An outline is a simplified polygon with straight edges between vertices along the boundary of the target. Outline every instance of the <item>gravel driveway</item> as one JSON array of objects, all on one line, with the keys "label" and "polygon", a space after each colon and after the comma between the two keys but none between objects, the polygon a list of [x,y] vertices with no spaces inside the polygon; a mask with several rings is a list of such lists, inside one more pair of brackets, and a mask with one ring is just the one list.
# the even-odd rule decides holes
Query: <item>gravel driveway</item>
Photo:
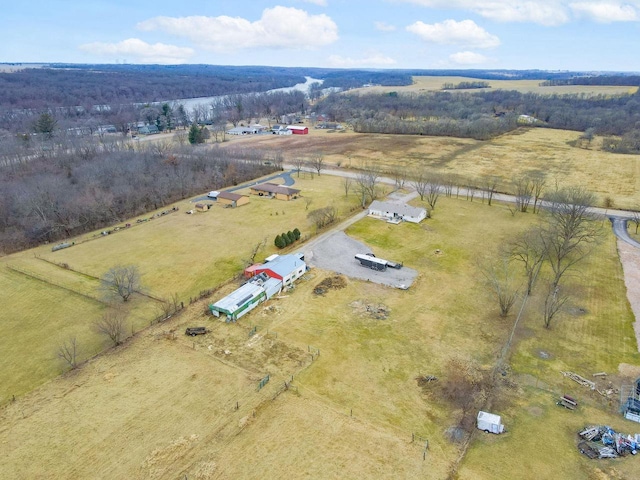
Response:
[{"label": "gravel driveway", "polygon": [[[347,276],[395,287],[402,285],[409,287],[418,275],[418,271],[405,267],[398,269],[389,268],[385,271],[376,271],[361,265],[359,261],[354,258],[355,254],[377,253],[368,246],[348,236],[342,231],[337,231],[313,245],[311,251],[305,251],[305,261],[313,266],[343,274]],[[386,258],[390,261],[401,261],[401,259]]]},{"label": "gravel driveway", "polygon": [[640,351],[640,249],[636,248],[623,240],[618,238],[618,250],[621,263],[623,267],[624,276],[627,292],[627,297],[635,317],[634,328],[639,349]]}]

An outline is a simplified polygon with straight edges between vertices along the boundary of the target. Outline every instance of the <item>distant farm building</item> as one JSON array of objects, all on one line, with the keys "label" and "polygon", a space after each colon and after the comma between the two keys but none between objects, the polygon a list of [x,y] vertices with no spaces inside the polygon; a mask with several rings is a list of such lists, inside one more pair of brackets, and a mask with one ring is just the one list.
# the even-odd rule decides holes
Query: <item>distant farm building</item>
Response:
[{"label": "distant farm building", "polygon": [[300,135],[309,133],[308,127],[304,126],[290,125],[286,127],[293,133],[291,134],[300,134]]},{"label": "distant farm building", "polygon": [[263,264],[257,264],[245,269],[245,275],[251,279],[233,292],[215,303],[209,305],[209,309],[214,316],[226,315],[228,321],[235,321],[253,309],[258,305],[276,295],[281,291],[283,287],[291,284],[305,273],[307,268],[305,263],[300,255],[273,255]]},{"label": "distant farm building", "polygon": [[138,128],[138,133],[141,134],[145,135],[156,134],[160,133],[160,132],[157,126],[153,125],[145,125],[143,126]]},{"label": "distant farm building", "polygon": [[385,202],[376,200],[371,203],[368,212],[368,214],[373,216],[385,218],[392,222],[396,222],[405,221],[413,223],[419,223],[427,217],[427,210],[423,208],[410,206],[403,203],[393,202]]},{"label": "distant farm building", "polygon": [[256,128],[250,127],[239,126],[231,129],[227,131],[227,134],[232,135],[241,135],[256,134],[259,132]]},{"label": "distant farm building", "polygon": [[260,184],[252,186],[250,190],[252,194],[260,196],[266,196],[282,200],[289,200],[298,198],[301,190],[267,182],[267,183]]},{"label": "distant farm building", "polygon": [[282,125],[274,125],[271,130],[273,134],[280,135],[291,135],[292,131],[287,128],[286,126]]},{"label": "distant farm building", "polygon": [[198,203],[194,205],[196,206],[195,207],[196,211],[201,212],[206,212],[210,208],[210,204]]},{"label": "distant farm building", "polygon": [[217,196],[217,202],[224,206],[233,208],[244,205],[249,203],[249,197],[245,195],[237,194],[232,192],[222,191]]}]

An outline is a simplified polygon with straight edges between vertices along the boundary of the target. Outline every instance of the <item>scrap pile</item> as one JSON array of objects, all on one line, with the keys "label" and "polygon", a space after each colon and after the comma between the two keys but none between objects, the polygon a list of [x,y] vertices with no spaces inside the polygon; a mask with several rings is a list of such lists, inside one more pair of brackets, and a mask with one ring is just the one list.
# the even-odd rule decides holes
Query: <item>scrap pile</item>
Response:
[{"label": "scrap pile", "polygon": [[626,435],[616,432],[608,426],[588,426],[578,434],[584,440],[577,445],[580,452],[591,458],[615,458],[619,456],[624,456],[630,453],[635,456],[640,446],[640,434],[630,435]]}]

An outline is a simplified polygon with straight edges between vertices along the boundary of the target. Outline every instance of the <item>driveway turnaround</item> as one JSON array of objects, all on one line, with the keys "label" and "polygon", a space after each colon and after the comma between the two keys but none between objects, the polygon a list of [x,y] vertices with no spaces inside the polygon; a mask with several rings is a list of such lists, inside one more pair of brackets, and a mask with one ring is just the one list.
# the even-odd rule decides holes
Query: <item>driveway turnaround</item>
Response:
[{"label": "driveway turnaround", "polygon": [[[310,251],[305,251],[305,262],[313,266],[363,280],[398,288],[409,288],[419,273],[411,268],[403,267],[399,269],[388,268],[384,271],[378,271],[362,266],[359,261],[354,258],[356,254],[376,253],[364,244],[348,236],[342,231],[337,231],[325,237],[321,241],[314,243]],[[403,259],[389,258],[384,258],[389,261],[400,263]]]}]

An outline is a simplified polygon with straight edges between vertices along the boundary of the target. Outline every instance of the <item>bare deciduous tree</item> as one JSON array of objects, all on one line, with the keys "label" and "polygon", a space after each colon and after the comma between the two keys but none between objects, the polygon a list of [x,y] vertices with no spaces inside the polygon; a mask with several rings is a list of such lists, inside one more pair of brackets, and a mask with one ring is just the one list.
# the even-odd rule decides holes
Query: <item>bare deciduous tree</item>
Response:
[{"label": "bare deciduous tree", "polygon": [[407,180],[407,169],[402,166],[396,166],[390,171],[394,179],[396,189],[403,189],[405,184]]},{"label": "bare deciduous tree", "polygon": [[498,302],[501,317],[507,317],[510,311],[518,297],[520,287],[516,284],[515,275],[511,266],[510,258],[505,256],[493,262],[486,262],[479,265],[480,270]]},{"label": "bare deciduous tree", "polygon": [[635,224],[635,234],[638,234],[638,229],[640,225],[640,212],[636,212],[633,212],[631,221]]},{"label": "bare deciduous tree", "polygon": [[462,416],[460,420],[460,426],[469,432],[473,429],[476,410],[484,403],[491,391],[491,378],[488,372],[484,370],[475,362],[471,360],[460,358],[453,358],[447,362],[446,370],[447,374],[440,384],[443,397],[455,407],[462,411]]},{"label": "bare deciduous tree", "polygon": [[125,333],[126,312],[122,309],[114,308],[106,312],[101,318],[95,322],[95,328],[97,332],[106,336],[111,340],[114,346],[120,345],[124,339]]},{"label": "bare deciduous tree", "polygon": [[557,287],[562,277],[566,271],[589,254],[592,247],[601,236],[601,227],[599,223],[593,221],[593,216],[589,210],[595,200],[595,196],[582,187],[566,187],[568,188],[557,189],[546,198],[548,206],[548,221],[542,236],[547,257],[554,274],[553,285]]},{"label": "bare deciduous tree", "polygon": [[527,212],[532,200],[533,194],[533,186],[531,180],[527,175],[514,178],[513,185],[516,207],[517,211],[524,213]]},{"label": "bare deciduous tree", "polygon": [[71,369],[75,369],[77,367],[78,345],[77,338],[76,340],[76,336],[70,337],[59,345],[57,352],[57,356],[65,362]]},{"label": "bare deciduous tree", "polygon": [[344,177],[342,181],[342,185],[344,189],[345,193],[345,197],[348,197],[353,181],[350,177]]},{"label": "bare deciduous tree", "polygon": [[421,169],[416,171],[413,175],[413,179],[411,183],[412,186],[416,191],[420,197],[421,201],[424,201],[424,198],[427,192],[428,184],[428,178],[426,172]]},{"label": "bare deciduous tree", "polygon": [[105,274],[101,280],[101,287],[108,295],[119,297],[126,303],[133,293],[141,289],[141,280],[138,268],[134,265],[128,265],[126,266],[117,266],[112,268]]},{"label": "bare deciduous tree", "polygon": [[484,190],[485,190],[489,206],[493,205],[492,204],[493,197],[497,190],[499,179],[497,176],[492,175],[486,177],[484,183]]},{"label": "bare deciduous tree", "polygon": [[333,206],[329,206],[314,210],[312,210],[306,217],[315,224],[317,229],[319,229],[334,222],[337,217],[337,208]]},{"label": "bare deciduous tree", "polygon": [[298,179],[300,177],[300,173],[305,165],[305,159],[301,157],[297,157],[297,158],[293,160],[293,161],[294,170],[297,174]]},{"label": "bare deciduous tree", "polygon": [[323,154],[319,152],[316,152],[311,155],[309,162],[313,169],[317,172],[318,176],[320,176],[320,172],[324,167],[324,158]]},{"label": "bare deciduous tree", "polygon": [[542,230],[538,227],[532,227],[516,237],[510,246],[510,253],[512,257],[523,264],[527,280],[526,294],[530,295],[534,286],[542,265],[546,257],[545,243],[542,237]]},{"label": "bare deciduous tree", "polygon": [[379,169],[371,165],[365,165],[364,169],[357,174],[355,181],[357,191],[361,198],[361,204],[364,209],[366,205],[367,200],[372,201],[378,197],[377,187],[379,180]]},{"label": "bare deciduous tree", "polygon": [[441,192],[440,178],[436,175],[432,175],[428,180],[427,185],[427,190],[426,192],[427,202],[433,211],[435,209],[436,204]]},{"label": "bare deciduous tree", "polygon": [[533,199],[533,213],[538,213],[540,208],[539,204],[541,200],[544,189],[546,185],[546,176],[544,172],[533,172],[530,176],[532,189]]},{"label": "bare deciduous tree", "polygon": [[562,294],[560,291],[560,286],[553,281],[549,281],[547,292],[543,305],[543,315],[544,325],[548,330],[551,326],[552,320],[568,300],[568,295]]}]

